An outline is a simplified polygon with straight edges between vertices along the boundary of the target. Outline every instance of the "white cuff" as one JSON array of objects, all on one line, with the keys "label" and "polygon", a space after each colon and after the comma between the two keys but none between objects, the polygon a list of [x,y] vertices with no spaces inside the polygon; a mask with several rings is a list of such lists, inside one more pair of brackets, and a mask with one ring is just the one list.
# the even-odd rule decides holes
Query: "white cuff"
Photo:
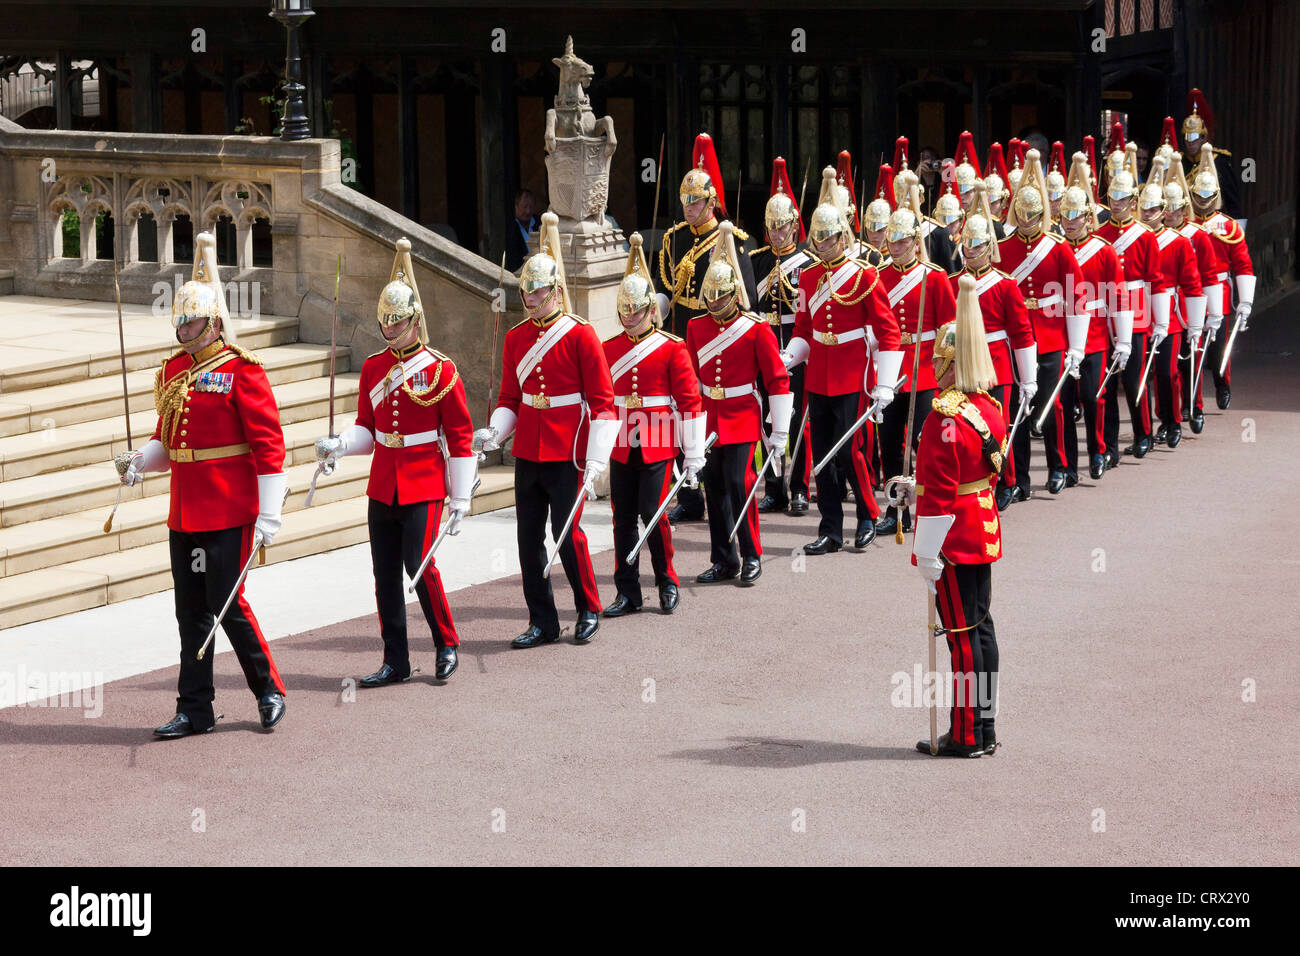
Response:
[{"label": "white cuff", "polygon": [[374,437],[371,431],[357,424],[353,424],[343,431],[339,436],[342,443],[340,451],[342,455],[361,455],[368,454],[374,449]]},{"label": "white cuff", "polygon": [[1223,316],[1223,311],[1224,289],[1220,282],[1204,288],[1207,302],[1206,313],[1209,316]]},{"label": "white cuff", "polygon": [[287,486],[287,474],[282,473],[257,476],[259,499],[259,515],[268,516],[278,519],[281,515],[284,499],[284,493]]},{"label": "white cuff", "polygon": [[939,557],[941,548],[956,517],[955,515],[939,515],[935,516],[917,516],[913,552],[916,557],[934,559]]},{"label": "white cuff", "polygon": [[599,462],[602,467],[608,463],[615,443],[620,432],[622,423],[619,419],[595,419],[590,422],[589,433],[585,456],[586,463]]},{"label": "white cuff", "polygon": [[502,406],[495,408],[490,418],[489,427],[494,428],[497,433],[496,443],[502,445],[509,436],[514,432],[517,420],[517,415],[509,409]]},{"label": "white cuff", "polygon": [[1253,300],[1256,282],[1256,277],[1253,275],[1236,275],[1235,280],[1239,304],[1253,305]]},{"label": "white cuff", "polygon": [[1115,344],[1131,348],[1134,317],[1132,310],[1119,310],[1111,313],[1111,321]]},{"label": "white cuff", "polygon": [[810,353],[810,346],[808,342],[801,337],[793,337],[786,347],[785,352],[791,358],[786,368],[792,368],[807,360]]},{"label": "white cuff", "polygon": [[875,353],[876,380],[877,384],[892,389],[896,389],[904,353],[900,351],[879,351]]},{"label": "white cuff", "polygon": [[685,458],[692,459],[704,458],[705,452],[707,417],[704,413],[683,417],[681,424],[681,434],[680,443]]},{"label": "white cuff", "polygon": [[769,396],[769,407],[772,426],[771,431],[775,434],[788,434],[793,410],[794,395],[788,392],[783,394],[774,394]]},{"label": "white cuff", "polygon": [[1019,383],[1032,382],[1036,384],[1037,380],[1037,347],[1036,343],[1027,347],[1015,349],[1014,353]]},{"label": "white cuff", "polygon": [[1068,343],[1068,348],[1082,357],[1085,353],[1087,336],[1091,318],[1087,312],[1080,314],[1067,314],[1066,320]]},{"label": "white cuff", "polygon": [[467,457],[457,457],[449,459],[450,496],[454,503],[459,500],[467,503],[472,496],[474,483],[476,477],[478,464],[477,456],[472,455]]},{"label": "white cuff", "polygon": [[139,449],[140,455],[136,458],[133,470],[138,474],[150,472],[161,472],[169,470],[170,461],[166,448],[160,440],[152,439]]},{"label": "white cuff", "polygon": [[1172,291],[1154,293],[1151,297],[1153,320],[1153,325],[1155,329],[1167,332],[1170,322],[1171,299],[1173,295]]},{"label": "white cuff", "polygon": [[1207,304],[1206,296],[1199,296],[1189,297],[1185,300],[1187,307],[1187,324],[1190,329],[1204,329]]}]

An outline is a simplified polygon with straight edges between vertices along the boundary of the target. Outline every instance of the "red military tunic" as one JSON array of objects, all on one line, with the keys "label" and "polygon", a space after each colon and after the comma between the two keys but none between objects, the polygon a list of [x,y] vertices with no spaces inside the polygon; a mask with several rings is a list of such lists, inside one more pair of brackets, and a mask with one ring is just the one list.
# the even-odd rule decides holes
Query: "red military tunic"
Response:
[{"label": "red military tunic", "polygon": [[453,362],[440,352],[418,344],[399,355],[389,348],[367,358],[361,373],[356,424],[374,434],[375,445],[367,490],[368,497],[391,506],[395,498],[399,505],[441,500],[447,495],[446,466],[442,444],[446,443],[447,457],[470,457],[473,429],[463,383]]},{"label": "red military tunic", "polygon": [[977,279],[977,292],[987,338],[997,377],[995,385],[1011,385],[1014,381],[1014,358],[1013,351],[1034,346],[1035,342],[1032,324],[1018,285],[1008,274],[996,268],[987,265],[981,273],[967,270],[949,276],[953,296],[957,293],[961,276],[968,273]]},{"label": "red military tunic", "polygon": [[[800,275],[800,298],[795,320],[795,336],[809,343],[805,388],[812,393],[825,396],[843,395],[863,391],[867,366],[869,337],[874,337],[879,351],[899,351],[899,329],[876,269],[842,255],[828,266],[819,260],[804,268]],[[829,293],[834,282],[834,297]]]},{"label": "red military tunic", "polygon": [[1179,234],[1191,242],[1196,255],[1196,260],[1203,291],[1219,283],[1220,264],[1217,250],[1213,241],[1203,227],[1189,220],[1178,230]]},{"label": "red military tunic", "polygon": [[285,450],[277,404],[263,367],[250,353],[235,350],[220,340],[193,357],[181,350],[168,358],[159,371],[155,387],[161,386],[158,422],[153,437],[168,447],[172,474],[168,527],[174,531],[193,532],[220,530],[254,524],[260,508],[257,476],[283,473]]},{"label": "red military tunic", "polygon": [[1108,351],[1110,345],[1114,312],[1126,310],[1128,301],[1126,283],[1118,255],[1106,240],[1094,234],[1086,237],[1077,243],[1070,243],[1085,280],[1085,304],[1091,315],[1085,354]]},{"label": "red military tunic", "polygon": [[999,253],[1002,266],[1020,286],[1031,318],[1040,355],[1062,350],[1068,347],[1066,315],[1084,313],[1084,300],[1082,294],[1083,275],[1068,245],[1061,237],[1043,231],[1028,239],[1016,230],[999,242]]},{"label": "red military tunic", "polygon": [[1161,265],[1164,287],[1176,289],[1170,316],[1169,334],[1173,334],[1185,330],[1186,298],[1203,296],[1199,267],[1195,250],[1190,241],[1176,231],[1162,226],[1152,232],[1161,252]]},{"label": "red military tunic", "polygon": [[979,414],[1000,450],[1006,441],[1007,429],[1000,406],[992,397],[981,391],[966,395],[950,387],[932,400],[933,413],[927,416],[922,428],[916,460],[916,507],[918,517],[952,515],[956,518],[943,543],[941,553],[950,562],[960,564],[989,564],[1001,558],[1000,524],[993,489],[997,480],[984,453],[982,437],[962,415],[961,408],[969,402]]},{"label": "red military tunic", "polygon": [[[588,418],[617,418],[612,386],[601,340],[585,319],[561,313],[543,320],[527,319],[507,331],[504,344],[502,381],[498,405],[518,415],[512,453],[517,458],[538,462],[585,460]],[[539,358],[534,350],[559,322],[565,330]],[[525,366],[521,360],[531,358]]]},{"label": "red military tunic", "polygon": [[[898,325],[903,355],[900,373],[908,377],[898,391],[905,394],[913,388],[912,373],[916,360],[914,351],[916,340],[920,340],[920,358],[916,368],[916,377],[921,390],[937,388],[932,365],[935,329],[955,319],[955,295],[944,271],[935,266],[915,260],[907,268],[901,269],[893,262],[881,270],[881,282]],[[920,315],[922,284],[925,290],[924,315]]]},{"label": "red military tunic", "polygon": [[678,452],[679,438],[676,418],[693,418],[703,413],[698,381],[684,340],[667,332],[653,328],[636,339],[623,332],[605,341],[603,346],[613,385],[621,426],[612,454],[612,460],[626,463],[634,441],[640,447],[643,462],[651,463],[674,458]]},{"label": "red military tunic", "polygon": [[1145,333],[1151,329],[1152,319],[1147,295],[1169,290],[1160,265],[1160,248],[1152,232],[1134,218],[1122,224],[1112,220],[1098,227],[1094,234],[1110,242],[1119,259],[1123,270],[1128,297],[1127,308],[1133,310],[1133,329],[1135,334]]},{"label": "red military tunic", "polygon": [[1230,276],[1253,275],[1253,267],[1243,230],[1236,220],[1219,211],[1205,219],[1197,219],[1211,240],[1216,252],[1218,261],[1218,271],[1217,280],[1224,286],[1223,311],[1229,313],[1231,305]]},{"label": "red military tunic", "polygon": [[769,395],[789,394],[789,379],[774,336],[761,319],[749,313],[737,312],[733,318],[721,323],[706,312],[690,320],[686,342],[690,361],[697,376],[707,419],[706,432],[717,432],[719,444],[756,442],[763,436],[761,408],[755,384],[761,376]]}]

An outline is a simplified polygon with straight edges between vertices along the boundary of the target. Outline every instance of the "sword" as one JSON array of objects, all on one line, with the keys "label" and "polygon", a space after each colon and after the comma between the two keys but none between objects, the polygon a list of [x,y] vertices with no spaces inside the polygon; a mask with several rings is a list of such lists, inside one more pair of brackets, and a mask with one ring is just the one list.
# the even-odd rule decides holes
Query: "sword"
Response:
[{"label": "sword", "polygon": [[[912,472],[913,446],[914,435],[912,435],[918,387],[919,360],[921,349],[921,337],[923,333],[925,296],[928,283],[923,276],[921,282],[916,335],[913,342],[914,360],[912,379],[913,386],[910,392],[908,417],[905,426],[905,460],[904,475],[910,476]],[[895,535],[896,544],[904,544],[903,515],[899,514]],[[925,241],[924,232],[918,242],[922,245]]]},{"label": "sword", "polygon": [[[119,338],[122,372],[127,451],[133,451],[132,436],[130,422],[129,393],[127,383],[127,375],[122,312],[117,258],[115,250],[113,257],[113,268],[115,295],[119,330]],[[115,503],[103,527],[104,534],[110,533],[113,520],[122,500],[123,486],[119,480]]]},{"label": "sword", "polygon": [[[633,548],[626,557],[626,563],[630,565],[636,558],[652,531],[657,526],[659,521],[674,497],[686,480],[686,476],[684,472],[677,477],[675,482],[663,499],[658,509],[646,525],[644,531]],[[718,437],[716,432],[709,435],[704,448],[706,454],[716,442]],[[674,463],[674,471],[676,467]]]},{"label": "sword", "polygon": [[[880,402],[876,401],[872,403],[867,410],[841,437],[818,464],[813,469],[814,476],[819,475],[821,470],[834,458],[836,454],[843,446],[866,422],[874,413]],[[896,391],[906,380],[906,375],[902,375],[893,385]]]},{"label": "sword", "polygon": [[1195,374],[1191,383],[1191,390],[1188,404],[1193,406],[1193,412],[1196,398],[1199,393],[1199,388],[1201,381],[1202,373],[1205,360],[1208,353],[1208,345],[1214,339],[1215,335],[1214,331],[1210,331],[1203,346],[1197,346],[1201,354],[1196,366]]},{"label": "sword", "polygon": [[587,486],[580,480],[580,485],[577,496],[564,525],[556,540],[555,546],[549,557],[544,569],[543,576],[548,578],[555,561],[565,540],[568,536],[578,511],[587,496]]},{"label": "sword", "polygon": [[937,712],[937,698],[938,694],[937,679],[936,640],[941,630],[937,625],[936,601],[934,595],[930,595],[927,588],[928,610],[927,640],[928,646],[928,658],[929,672],[935,682],[931,696],[929,711],[930,727],[930,752],[933,757],[938,755]]},{"label": "sword", "polygon": [[[499,330],[500,318],[505,309],[498,311],[494,309],[494,323],[493,330],[492,351],[489,357],[489,379],[487,397],[487,414],[490,419],[492,409],[491,405],[493,391],[496,360],[495,356]],[[507,255],[503,252],[500,268],[499,289],[503,290],[503,306],[504,299],[505,261]]]},{"label": "sword", "polygon": [[659,206],[660,188],[662,173],[664,148],[666,133],[661,135],[661,139],[658,162],[655,168],[656,186],[650,230],[654,230],[657,222],[657,214]]},{"label": "sword", "polygon": [[[341,254],[338,254],[336,262],[336,275],[331,332],[331,344],[329,390],[329,414],[328,433],[331,438],[337,437],[334,428],[337,330],[339,285],[341,272]],[[319,462],[311,480],[304,506],[311,508],[319,476],[330,476],[335,469],[336,463],[327,459]]]},{"label": "sword", "polygon": [[1110,379],[1119,369],[1118,361],[1113,361],[1102,381],[1100,386],[1096,395],[1096,400],[1100,400],[1105,392],[1106,386]]},{"label": "sword", "polygon": [[[255,530],[252,546],[249,557],[221,610],[214,620],[212,627],[197,655],[197,660],[202,660],[207,650],[214,638],[216,632],[229,608],[238,594],[242,585],[262,547],[262,533]],[[289,494],[289,489],[286,484],[282,501],[282,507]]]},{"label": "sword", "polygon": [[798,210],[800,219],[802,219],[804,207],[803,205],[810,168],[811,162],[811,155],[806,159],[805,171],[800,191]]},{"label": "sword", "polygon": [[1137,394],[1136,400],[1140,400],[1145,391],[1147,380],[1154,362],[1156,350],[1157,346],[1152,346],[1148,340],[1148,347],[1150,351]]},{"label": "sword", "polygon": [[801,446],[804,430],[807,424],[810,408],[805,398],[805,411],[802,418],[794,447],[791,453],[789,466],[785,469],[784,488],[787,500],[789,498],[794,464]]},{"label": "sword", "polygon": [[1219,372],[1221,377],[1225,374],[1231,351],[1238,333],[1240,321],[1240,313],[1234,319],[1233,325],[1226,343],[1221,361]]},{"label": "sword", "polygon": [[754,484],[740,511],[736,521],[732,528],[728,539],[729,543],[734,540],[739,527],[744,520],[749,507],[763,483],[763,476],[775,462],[779,460],[779,456],[775,454],[769,454],[766,458],[762,467],[756,476]]},{"label": "sword", "polygon": [[1053,406],[1063,386],[1066,379],[1069,375],[1068,366],[1062,373],[1048,400],[1045,404],[1036,422],[1036,427],[1041,431],[1046,418],[1049,411]]},{"label": "sword", "polygon": [[[414,592],[418,582],[434,555],[444,537],[455,532],[455,528],[459,526],[459,516],[454,516],[445,523],[412,578],[412,582],[408,588],[408,593]],[[481,478],[476,477],[475,482],[470,494],[471,500],[481,483]]]},{"label": "sword", "polygon": [[1010,455],[1013,447],[1012,443],[1017,429],[1027,416],[1030,404],[1029,402],[1021,401],[1017,416],[1007,436],[1006,446]]}]

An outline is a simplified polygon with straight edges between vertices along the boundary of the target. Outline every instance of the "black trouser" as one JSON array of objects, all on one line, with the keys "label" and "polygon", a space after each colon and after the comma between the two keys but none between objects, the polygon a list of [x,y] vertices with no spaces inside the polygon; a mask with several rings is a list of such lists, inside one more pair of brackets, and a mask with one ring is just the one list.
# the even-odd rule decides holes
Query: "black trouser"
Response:
[{"label": "black trouser", "polygon": [[758,533],[757,501],[751,501],[746,520],[741,521],[734,539],[729,540],[732,528],[757,477],[754,468],[755,442],[742,442],[730,444],[715,444],[709,453],[705,467],[700,477],[707,505],[711,547],[711,562],[731,568],[739,567],[742,559],[761,557],[761,544]]},{"label": "black trouser", "polygon": [[1062,388],[1061,401],[1068,413],[1064,417],[1064,431],[1063,442],[1066,456],[1067,472],[1073,479],[1078,477],[1079,442],[1077,424],[1074,420],[1073,410],[1077,403],[1083,407],[1085,430],[1085,443],[1090,464],[1092,456],[1101,454],[1101,443],[1099,426],[1097,393],[1104,373],[1105,351],[1098,351],[1085,356],[1079,365],[1080,379],[1068,378]]},{"label": "black trouser", "polygon": [[[618,592],[638,607],[643,603],[639,575],[639,556],[629,565],[625,559],[638,540],[638,518],[648,526],[672,485],[671,458],[647,464],[643,460],[640,447],[634,446],[629,451],[627,464],[612,460],[609,467],[615,555],[614,579]],[[673,552],[671,527],[665,512],[643,546],[649,549],[656,587],[679,583],[672,565]]]},{"label": "black trouser", "polygon": [[[414,575],[436,536],[443,506],[443,501],[428,501],[399,505],[395,503],[391,505],[372,499],[368,503],[369,537],[378,613],[384,650],[383,661],[404,677],[410,674],[403,568],[408,575]],[[437,648],[459,645],[459,641],[434,558],[415,587],[420,604]]]},{"label": "black trouser", "polygon": [[[686,510],[685,518],[692,520],[699,520],[704,517],[706,504],[704,493],[700,488],[692,489],[683,484],[679,489],[677,495],[678,504]],[[676,460],[679,469],[684,468],[684,458],[680,454]]]},{"label": "black trouser", "polygon": [[954,681],[950,729],[954,743],[984,747],[995,730],[999,658],[993,620],[991,616],[991,564],[954,564],[948,563],[936,586],[936,606],[947,635]]},{"label": "black trouser", "polygon": [[[515,495],[517,518],[517,540],[525,597],[531,625],[537,625],[546,635],[558,635],[559,622],[550,579],[543,574],[547,558],[546,522],[549,511],[552,534],[558,540],[581,483],[581,476],[571,461],[537,462],[515,458]],[[599,612],[600,604],[585,533],[580,529],[581,506],[559,550],[559,558],[573,590],[576,611]]]},{"label": "black trouser", "polygon": [[1178,379],[1179,373],[1177,357],[1182,354],[1186,337],[1185,333],[1171,331],[1160,344],[1157,349],[1153,373],[1156,380],[1156,392],[1158,413],[1162,424],[1168,431],[1180,426],[1182,402]]},{"label": "black trouser", "polygon": [[[905,432],[911,393],[899,392],[891,403],[883,410],[883,419],[878,428],[881,444],[882,474],[884,482],[903,473],[905,453]],[[920,432],[931,408],[935,392],[932,388],[918,391],[910,440],[914,453],[919,443]],[[887,509],[887,515],[896,517],[896,509],[891,506]]]},{"label": "black trouser", "polygon": [[[806,478],[808,463],[809,447],[807,441],[799,442],[799,430],[803,417],[805,396],[804,387],[806,363],[801,363],[789,371],[791,393],[794,397],[791,417],[788,426],[788,445],[792,452],[798,443],[798,453],[791,460],[787,455],[784,465],[790,472],[790,494],[802,494],[807,496],[809,490]],[[765,493],[774,499],[778,510],[784,510],[789,502],[783,477],[774,477],[770,471],[765,481]],[[763,415],[765,422],[769,411],[766,390],[762,392]]]},{"label": "black trouser", "polygon": [[1121,380],[1130,413],[1135,443],[1150,438],[1150,427],[1149,406],[1145,399],[1139,403],[1137,396],[1146,362],[1145,333],[1132,334],[1132,351],[1124,369],[1113,376],[1108,384],[1105,396],[1104,427],[1104,439],[1107,450],[1119,453],[1119,411],[1118,396]]},{"label": "black trouser", "polygon": [[[1179,363],[1182,393],[1181,405],[1185,414],[1189,419],[1203,408],[1201,398],[1204,390],[1201,382],[1196,382],[1196,394],[1192,394],[1193,382],[1202,354],[1198,349],[1205,338],[1204,329],[1198,340],[1194,341],[1190,331],[1184,331],[1185,351],[1191,354],[1186,359],[1180,356]],[[1209,359],[1207,352],[1205,362],[1208,364]]]},{"label": "black trouser", "polygon": [[1205,359],[1205,365],[1202,375],[1210,374],[1216,388],[1230,387],[1231,365],[1230,360],[1222,375],[1219,371],[1223,356],[1235,317],[1231,310],[1227,310],[1224,319],[1213,340],[1207,347],[1208,353]]},{"label": "black trouser", "polygon": [[[215,722],[212,704],[215,696],[213,673],[215,648],[210,648],[202,660],[195,659],[214,621],[238,580],[252,543],[253,525],[197,533],[169,530],[169,546],[174,589],[175,611],[180,633],[180,670],[178,682],[177,712],[188,717],[196,731],[208,730]],[[271,693],[285,693],[283,684],[256,619],[243,594],[243,586],[223,618],[221,625],[235,652],[252,693],[259,698]]]},{"label": "black trouser", "polygon": [[[843,501],[846,483],[853,489],[858,523],[872,520],[869,502],[874,494],[872,488],[864,487],[853,461],[854,438],[844,443],[815,479],[818,493],[817,505],[821,516],[818,532],[839,544],[843,544]],[[809,393],[809,413],[814,459],[819,463],[860,416],[859,407],[860,392],[831,396]],[[899,395],[893,404],[903,404],[906,417],[904,396]],[[893,406],[886,409],[886,416]]]},{"label": "black trouser", "polygon": [[[1063,350],[1038,354],[1037,391],[1026,419],[1016,433],[1013,451],[1016,483],[1025,492],[1030,491],[1030,432],[1056,385],[1063,370]],[[1066,471],[1062,442],[1064,419],[1073,417],[1073,405],[1064,406],[1059,397],[1055,407],[1047,416],[1042,428],[1046,457],[1050,472]],[[1063,395],[1070,382],[1062,388]],[[1068,413],[1061,411],[1067,407]]]}]

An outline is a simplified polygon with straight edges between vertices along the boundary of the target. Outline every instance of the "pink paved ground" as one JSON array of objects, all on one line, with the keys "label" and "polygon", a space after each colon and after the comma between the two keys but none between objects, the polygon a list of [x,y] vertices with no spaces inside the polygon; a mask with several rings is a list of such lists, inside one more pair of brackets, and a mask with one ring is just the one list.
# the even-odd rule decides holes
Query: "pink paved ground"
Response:
[{"label": "pink paved ground", "polygon": [[[266,737],[232,654],[218,657],[218,706],[228,717],[209,737],[155,744],[148,730],[171,714],[175,668],[120,681],[105,689],[105,715],[93,721],[67,709],[9,709],[0,714],[0,770],[8,784],[0,828],[6,862],[19,864],[722,863],[1295,864],[1300,843],[1296,621],[1300,616],[1297,502],[1300,421],[1293,332],[1267,330],[1295,319],[1293,307],[1259,317],[1242,354],[1232,410],[1210,409],[1206,432],[1053,498],[1039,490],[1005,515],[1004,560],[994,567],[994,610],[1002,656],[1001,750],[995,759],[942,762],[911,752],[928,727],[926,709],[891,707],[891,675],[925,663],[923,585],[893,541],[796,564],[790,551],[814,537],[815,519],[763,518],[764,576],[755,589],[685,587],[680,611],[605,622],[594,643],[512,652],[507,643],[527,623],[517,578],[478,586],[452,596],[464,646],[461,669],[445,687],[427,678],[341,702],[340,678],[367,673],[380,661],[375,617],[364,607],[355,620],[278,641],[272,647],[290,691],[284,724]],[[678,569],[685,580],[707,564],[706,529],[695,523],[678,533]],[[611,553],[597,557],[603,598],[612,600]],[[415,644],[415,662],[433,670],[427,635]],[[567,584],[558,595],[564,619],[573,623]],[[1257,701],[1242,702],[1243,681],[1256,681]],[[1253,419],[1256,441],[1243,443],[1243,419]],[[796,809],[806,813],[806,833],[791,828]],[[646,680],[654,680],[655,703],[642,702]],[[412,634],[428,635],[411,605]],[[195,809],[203,812],[206,832],[194,832]]]}]

